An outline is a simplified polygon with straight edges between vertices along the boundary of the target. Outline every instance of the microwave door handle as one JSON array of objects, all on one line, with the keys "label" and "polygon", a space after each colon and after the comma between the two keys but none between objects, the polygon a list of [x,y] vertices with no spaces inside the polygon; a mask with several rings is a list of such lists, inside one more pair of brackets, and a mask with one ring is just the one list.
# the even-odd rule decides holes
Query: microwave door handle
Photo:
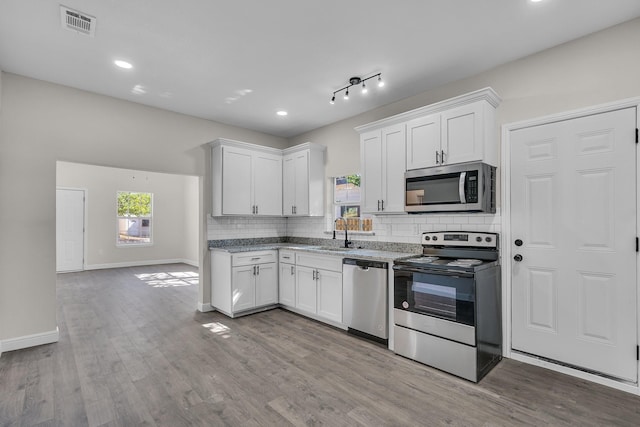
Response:
[{"label": "microwave door handle", "polygon": [[460,203],[462,204],[466,204],[465,186],[466,176],[466,172],[461,172],[459,179],[459,191]]}]

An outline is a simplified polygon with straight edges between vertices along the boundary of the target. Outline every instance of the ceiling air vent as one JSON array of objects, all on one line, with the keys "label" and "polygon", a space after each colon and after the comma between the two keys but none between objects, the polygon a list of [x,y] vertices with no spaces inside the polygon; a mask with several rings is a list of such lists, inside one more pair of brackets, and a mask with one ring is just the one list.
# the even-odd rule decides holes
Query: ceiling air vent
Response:
[{"label": "ceiling air vent", "polygon": [[93,37],[95,33],[96,18],[82,12],[60,5],[61,15],[61,23],[62,27],[73,31]]}]

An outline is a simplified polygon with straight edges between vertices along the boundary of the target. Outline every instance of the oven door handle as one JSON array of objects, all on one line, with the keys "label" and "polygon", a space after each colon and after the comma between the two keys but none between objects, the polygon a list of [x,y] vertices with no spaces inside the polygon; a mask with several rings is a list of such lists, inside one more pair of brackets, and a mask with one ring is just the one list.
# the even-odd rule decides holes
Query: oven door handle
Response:
[{"label": "oven door handle", "polygon": [[462,172],[460,173],[459,182],[459,191],[460,203],[462,204],[466,204],[465,186],[466,178],[466,172]]},{"label": "oven door handle", "polygon": [[438,275],[444,276],[459,277],[472,278],[474,277],[473,273],[466,272],[454,270],[446,270],[422,268],[415,268],[402,265],[394,265],[393,270],[401,272]]}]

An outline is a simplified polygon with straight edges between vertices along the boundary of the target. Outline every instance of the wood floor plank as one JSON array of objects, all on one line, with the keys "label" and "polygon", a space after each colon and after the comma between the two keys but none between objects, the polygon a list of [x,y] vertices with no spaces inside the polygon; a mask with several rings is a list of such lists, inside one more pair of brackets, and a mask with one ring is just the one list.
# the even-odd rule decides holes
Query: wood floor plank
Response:
[{"label": "wood floor plank", "polygon": [[197,283],[196,270],[182,263],[63,274],[58,276],[58,316],[60,340],[57,344],[4,353],[0,359],[0,426],[239,426],[544,426],[640,426],[640,397],[511,360],[504,360],[477,385],[399,356],[376,344],[279,308],[234,320],[215,312],[196,312]]}]

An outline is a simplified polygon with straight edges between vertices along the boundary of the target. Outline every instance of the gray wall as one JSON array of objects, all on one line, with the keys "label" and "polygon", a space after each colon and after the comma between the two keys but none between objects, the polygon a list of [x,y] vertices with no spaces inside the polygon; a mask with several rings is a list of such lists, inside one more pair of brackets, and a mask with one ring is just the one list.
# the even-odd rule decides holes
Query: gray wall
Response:
[{"label": "gray wall", "polygon": [[[0,306],[0,341],[56,330],[55,214],[56,160],[140,170],[198,176],[205,176],[206,151],[202,145],[219,137],[235,139],[281,148],[287,145],[286,140],[248,130],[144,106],[3,72],[0,117],[0,204]],[[205,235],[201,233],[199,254],[202,280],[208,280]],[[205,178],[201,196],[204,207],[210,200]],[[205,216],[200,213],[199,224],[206,224]]]}]

